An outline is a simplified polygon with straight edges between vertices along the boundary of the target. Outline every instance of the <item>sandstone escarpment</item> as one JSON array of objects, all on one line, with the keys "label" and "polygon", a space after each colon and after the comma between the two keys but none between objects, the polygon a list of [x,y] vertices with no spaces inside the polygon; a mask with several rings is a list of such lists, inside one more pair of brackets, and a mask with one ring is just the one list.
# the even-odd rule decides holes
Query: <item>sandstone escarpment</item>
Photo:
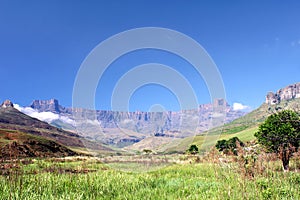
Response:
[{"label": "sandstone escarpment", "polygon": [[271,105],[280,103],[283,100],[289,100],[297,98],[300,98],[300,83],[295,83],[297,84],[293,84],[279,90],[275,93],[271,92],[268,93],[266,97],[266,104],[271,104]]},{"label": "sandstone escarpment", "polygon": [[39,110],[44,110],[42,111],[47,112],[60,113],[60,109],[61,109],[59,105],[57,100],[55,99],[52,99],[48,100],[34,100],[30,106],[32,108]]},{"label": "sandstone escarpment", "polygon": [[57,100],[36,100],[30,106],[40,112],[48,111],[58,113],[59,115],[73,119],[87,119],[91,121],[96,121],[100,124],[101,128],[107,129],[120,128],[140,133],[148,134],[163,133],[163,131],[195,130],[196,126],[199,133],[207,130],[213,126],[217,126],[219,124],[212,124],[218,116],[224,116],[225,118],[223,122],[227,123],[245,114],[245,112],[235,110],[227,104],[226,100],[222,99],[215,99],[213,103],[199,105],[198,109],[176,111],[150,112],[140,111],[130,112],[114,111],[96,110],[94,111],[81,108],[67,108],[60,105]]}]

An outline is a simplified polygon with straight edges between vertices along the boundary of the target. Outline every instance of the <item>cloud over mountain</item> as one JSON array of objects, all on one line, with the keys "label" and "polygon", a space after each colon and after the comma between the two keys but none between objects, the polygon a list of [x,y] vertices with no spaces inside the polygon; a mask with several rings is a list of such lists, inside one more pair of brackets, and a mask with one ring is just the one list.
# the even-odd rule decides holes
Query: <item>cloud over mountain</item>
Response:
[{"label": "cloud over mountain", "polygon": [[50,112],[39,112],[36,110],[30,107],[24,107],[17,105],[19,104],[14,104],[14,108],[15,108],[21,112],[25,114],[38,119],[42,121],[44,121],[50,123],[56,120],[60,120],[64,122],[64,123],[73,124],[74,124],[74,121],[71,119],[65,116],[61,116],[57,114]]},{"label": "cloud over mountain", "polygon": [[237,102],[233,103],[233,110],[236,111],[243,111],[248,110],[251,108],[249,106],[245,105],[241,104],[243,103],[238,103]]}]

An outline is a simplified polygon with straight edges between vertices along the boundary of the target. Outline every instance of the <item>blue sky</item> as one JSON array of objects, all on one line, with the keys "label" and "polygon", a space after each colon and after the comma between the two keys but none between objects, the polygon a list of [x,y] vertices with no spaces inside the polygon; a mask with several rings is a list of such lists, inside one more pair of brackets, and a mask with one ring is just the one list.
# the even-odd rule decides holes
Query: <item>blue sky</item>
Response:
[{"label": "blue sky", "polygon": [[[296,1],[283,2],[278,0],[260,1],[252,1],[248,3],[244,1],[154,1],[32,1],[18,1],[0,0],[0,47],[1,91],[0,100],[9,99],[23,106],[29,105],[33,99],[44,99],[57,98],[63,106],[71,106],[73,85],[78,69],[85,58],[94,47],[109,37],[126,30],[141,27],[162,27],[172,29],[188,35],[203,46],[215,62],[223,78],[227,99],[230,104],[238,102],[256,109],[264,100],[267,91],[275,91],[289,84],[299,82],[300,62],[300,3]],[[184,60],[170,53],[154,50],[143,50],[130,53],[117,59],[108,69],[99,83],[95,100],[98,109],[110,109],[111,95],[116,81],[127,71],[133,67],[144,63],[155,62],[171,66],[185,76],[190,82],[196,92],[199,103],[209,103],[210,99],[207,88],[201,76]],[[147,110],[155,104],[159,104],[168,110],[178,110],[179,106],[175,96],[168,89],[155,85],[148,85],[136,91],[130,99],[130,110]]]}]

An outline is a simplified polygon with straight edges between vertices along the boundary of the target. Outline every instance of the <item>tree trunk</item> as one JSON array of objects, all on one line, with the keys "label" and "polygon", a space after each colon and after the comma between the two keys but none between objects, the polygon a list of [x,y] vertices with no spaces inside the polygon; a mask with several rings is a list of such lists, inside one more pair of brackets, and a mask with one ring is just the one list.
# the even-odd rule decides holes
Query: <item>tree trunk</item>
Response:
[{"label": "tree trunk", "polygon": [[283,169],[285,172],[288,171],[289,171],[289,166],[290,152],[288,148],[282,148],[281,150],[281,154],[280,156],[282,161]]},{"label": "tree trunk", "polygon": [[284,172],[289,171],[289,158],[285,159],[282,159],[283,165],[283,170],[286,171]]}]

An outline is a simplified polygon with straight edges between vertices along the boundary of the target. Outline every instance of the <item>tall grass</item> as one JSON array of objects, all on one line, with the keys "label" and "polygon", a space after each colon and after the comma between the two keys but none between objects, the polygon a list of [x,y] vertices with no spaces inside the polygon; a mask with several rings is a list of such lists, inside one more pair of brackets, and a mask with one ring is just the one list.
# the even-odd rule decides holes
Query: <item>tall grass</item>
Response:
[{"label": "tall grass", "polygon": [[300,199],[300,174],[295,172],[284,173],[275,170],[270,171],[266,174],[259,174],[253,178],[249,179],[241,174],[237,163],[230,163],[222,164],[210,161],[209,163],[202,159],[202,163],[195,163],[175,164],[155,171],[142,173],[124,172],[113,169],[97,161],[81,160],[76,160],[68,162],[63,162],[56,160],[39,160],[27,165],[20,164],[20,168],[11,168],[8,175],[0,176],[0,199],[6,200],[9,199],[70,199]]}]

